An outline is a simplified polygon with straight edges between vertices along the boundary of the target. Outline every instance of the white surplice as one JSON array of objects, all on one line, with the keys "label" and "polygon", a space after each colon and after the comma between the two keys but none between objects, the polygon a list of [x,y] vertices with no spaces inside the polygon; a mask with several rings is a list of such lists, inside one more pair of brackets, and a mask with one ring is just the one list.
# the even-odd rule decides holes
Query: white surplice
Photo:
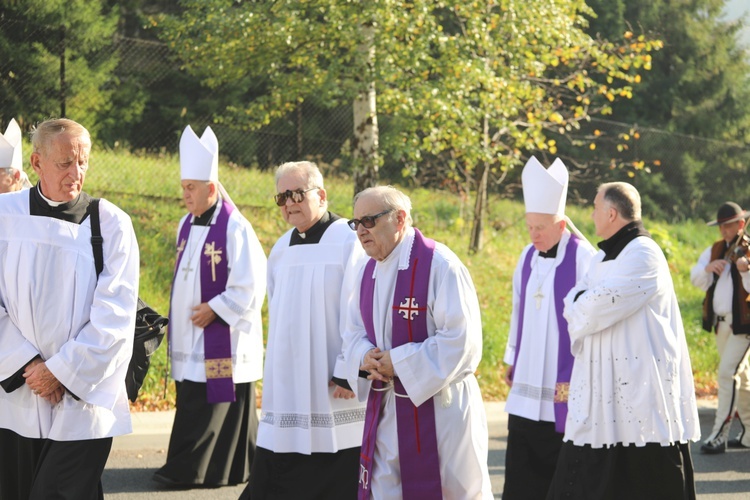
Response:
[{"label": "white surplice", "polygon": [[[504,410],[510,414],[536,421],[554,422],[554,393],[557,380],[559,333],[557,315],[554,303],[554,282],[556,271],[565,257],[571,233],[567,230],[563,233],[555,258],[540,258],[539,253],[530,243],[522,252],[513,276],[512,312],[509,333],[504,358],[505,363],[514,367],[513,382]],[[528,252],[534,252],[531,262],[531,271],[524,300],[523,338],[520,353],[515,361],[517,334],[521,301],[522,269]],[[592,256],[596,253],[592,246],[586,242],[582,242],[577,246],[576,263],[576,282],[585,274]],[[543,295],[538,309],[535,295],[539,292]]]},{"label": "white surplice", "polygon": [[355,399],[336,399],[332,398],[334,387],[328,386],[333,376],[345,379],[342,354],[342,312],[346,309],[357,274],[366,257],[355,234],[342,218],[329,225],[318,243],[289,246],[292,229],[279,239],[270,253],[268,270],[269,328],[263,386],[261,422],[259,426],[257,446],[279,453],[291,452],[305,454],[322,452],[331,453],[361,445],[366,406]]},{"label": "white surplice", "polygon": [[[230,328],[232,355],[232,379],[235,384],[256,381],[262,377],[263,341],[261,310],[265,295],[266,279],[266,255],[250,223],[235,209],[230,215],[227,226],[227,248],[222,257],[228,260],[228,277],[225,291],[208,301],[209,306]],[[204,329],[194,326],[190,318],[195,313],[190,309],[201,303],[201,287],[199,259],[204,259],[204,245],[210,226],[192,226],[185,247],[183,255],[175,276],[170,307],[170,346],[172,365],[172,377],[178,381],[206,382],[205,368]],[[209,225],[215,224],[223,202],[220,200]],[[178,235],[184,221],[193,215],[188,214],[183,217],[178,226]]]},{"label": "white surplice", "polygon": [[658,443],[664,446],[699,439],[700,432],[691,366],[682,320],[668,264],[660,248],[651,238],[641,236],[631,240],[614,260],[602,261],[605,255],[602,250],[593,258],[587,274],[565,297],[565,317],[569,324],[571,347],[575,360],[570,386],[565,441],[572,441],[576,446],[591,445],[594,449],[617,444],[643,446],[647,443]]},{"label": "white surplice", "polygon": [[0,381],[9,378],[38,354],[52,373],[68,390],[59,404],[53,406],[33,393],[25,384],[9,394],[0,388],[0,426],[27,438],[46,438],[58,441],[97,439],[131,433],[131,424],[124,380],[132,350],[139,275],[139,253],[131,220],[122,210],[102,199],[99,207],[103,246],[104,268],[97,280],[91,241],[90,218],[79,224],[42,216],[31,216],[29,212],[29,190],[0,196],[0,260],[4,269],[0,279]]},{"label": "white surplice", "polygon": [[[414,230],[410,229],[402,241],[385,260],[376,263],[374,271],[375,279],[373,318],[377,346],[382,350],[390,350],[394,369],[411,401],[418,406],[433,397],[443,498],[458,499],[493,498],[487,465],[488,453],[488,430],[482,397],[474,374],[482,357],[482,330],[480,312],[476,291],[468,271],[455,254],[444,245],[437,243],[431,266],[427,310],[428,339],[421,343],[410,343],[391,349],[392,333],[392,307],[398,270],[408,268],[411,249],[414,239]],[[392,389],[384,393],[377,435],[371,484],[372,498],[394,500],[402,498],[396,417],[395,396]],[[366,352],[374,348],[367,337],[360,312],[359,301],[360,289],[358,284],[349,309],[345,340],[345,354],[348,380],[360,400],[366,402],[372,382],[358,376],[360,365]]]}]

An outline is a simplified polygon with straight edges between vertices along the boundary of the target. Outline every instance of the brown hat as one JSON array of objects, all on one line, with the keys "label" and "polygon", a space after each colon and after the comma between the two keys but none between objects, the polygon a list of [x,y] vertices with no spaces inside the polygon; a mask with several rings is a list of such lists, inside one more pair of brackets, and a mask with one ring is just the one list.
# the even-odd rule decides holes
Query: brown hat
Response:
[{"label": "brown hat", "polygon": [[737,204],[733,202],[725,202],[718,210],[716,220],[707,223],[708,226],[714,226],[746,219],[749,215],[748,212],[742,210],[742,208]]}]

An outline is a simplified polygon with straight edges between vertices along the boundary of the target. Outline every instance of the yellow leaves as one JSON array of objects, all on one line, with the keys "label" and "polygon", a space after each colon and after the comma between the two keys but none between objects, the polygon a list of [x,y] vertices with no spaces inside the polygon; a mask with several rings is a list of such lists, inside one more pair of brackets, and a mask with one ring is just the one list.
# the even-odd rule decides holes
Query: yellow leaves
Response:
[{"label": "yellow leaves", "polygon": [[589,146],[589,149],[593,151],[594,150],[596,149],[596,145],[595,143],[591,143]]},{"label": "yellow leaves", "polygon": [[629,39],[633,37],[633,33],[630,31],[626,31],[623,36],[624,36],[625,39]]},{"label": "yellow leaves", "polygon": [[599,137],[601,135],[601,131],[597,129],[595,129],[594,132],[593,132],[596,137]]},{"label": "yellow leaves", "polygon": [[654,160],[653,163],[656,166],[661,166],[661,161],[659,160]]},{"label": "yellow leaves", "polygon": [[638,74],[637,73],[634,77],[634,82],[636,83],[640,83],[641,81],[641,76]]},{"label": "yellow leaves", "polygon": [[551,123],[559,124],[563,123],[564,119],[561,114],[557,112],[553,112],[549,117],[549,121],[553,122]]},{"label": "yellow leaves", "polygon": [[547,142],[548,148],[551,154],[556,154],[557,151],[556,142],[555,140],[550,140]]},{"label": "yellow leaves", "polygon": [[628,171],[627,174],[628,177],[633,178],[635,177],[635,173],[631,171]]},{"label": "yellow leaves", "polygon": [[610,102],[614,101],[615,96],[610,92],[607,92],[605,95],[605,96]]}]

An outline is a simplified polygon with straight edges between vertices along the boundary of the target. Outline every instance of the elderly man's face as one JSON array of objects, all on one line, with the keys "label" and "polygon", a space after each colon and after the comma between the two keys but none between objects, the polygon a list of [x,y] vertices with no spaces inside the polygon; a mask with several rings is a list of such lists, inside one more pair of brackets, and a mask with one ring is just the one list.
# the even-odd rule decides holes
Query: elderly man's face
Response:
[{"label": "elderly man's face", "polygon": [[[381,261],[387,258],[403,237],[403,232],[405,221],[405,215],[403,211],[394,211],[376,219],[374,227],[367,229],[360,223],[356,231],[363,248],[368,255],[376,260]],[[367,216],[375,216],[388,209],[378,197],[372,196],[363,196],[358,199],[354,207],[354,219],[360,219]]]},{"label": "elderly man's face", "polygon": [[544,252],[548,251],[560,242],[566,223],[562,220],[555,221],[556,217],[550,214],[532,213],[526,213],[526,220],[527,229],[529,233],[530,239],[536,250]]},{"label": "elderly man's face", "polygon": [[31,155],[31,163],[39,178],[42,192],[48,199],[58,202],[67,202],[76,198],[81,192],[88,167],[89,155],[91,147],[90,139],[85,136],[77,137],[64,132],[50,138],[44,149]]},{"label": "elderly man's face", "polygon": [[184,179],[181,183],[183,195],[183,200],[187,209],[193,216],[198,217],[204,214],[216,201],[216,185],[207,181]]},{"label": "elderly man's face", "polygon": [[[293,226],[300,232],[304,232],[311,228],[323,215],[325,211],[325,207],[326,193],[325,189],[313,189],[303,194],[303,199],[299,202],[295,202],[291,197],[286,199],[285,203],[280,208],[282,215],[287,223]],[[314,186],[308,186],[308,182],[303,172],[291,171],[279,179],[276,186],[278,193],[284,193],[287,191],[295,191],[299,190],[304,191]]]}]

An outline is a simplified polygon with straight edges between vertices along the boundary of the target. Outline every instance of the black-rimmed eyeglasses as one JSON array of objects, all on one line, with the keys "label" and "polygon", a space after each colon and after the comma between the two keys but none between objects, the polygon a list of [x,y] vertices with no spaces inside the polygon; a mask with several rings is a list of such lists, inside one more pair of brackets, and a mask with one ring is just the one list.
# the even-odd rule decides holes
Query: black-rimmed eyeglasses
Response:
[{"label": "black-rimmed eyeglasses", "polygon": [[301,189],[293,190],[287,190],[283,192],[274,195],[274,199],[275,203],[279,206],[285,206],[287,199],[291,199],[295,203],[299,203],[303,201],[307,192],[314,190],[319,189],[318,187],[313,187],[306,190]]},{"label": "black-rimmed eyeglasses", "polygon": [[387,214],[391,213],[394,209],[389,209],[374,215],[370,216],[365,216],[360,219],[352,219],[348,221],[348,224],[351,229],[356,231],[361,223],[364,228],[369,229],[373,228],[376,224],[377,219]]}]

